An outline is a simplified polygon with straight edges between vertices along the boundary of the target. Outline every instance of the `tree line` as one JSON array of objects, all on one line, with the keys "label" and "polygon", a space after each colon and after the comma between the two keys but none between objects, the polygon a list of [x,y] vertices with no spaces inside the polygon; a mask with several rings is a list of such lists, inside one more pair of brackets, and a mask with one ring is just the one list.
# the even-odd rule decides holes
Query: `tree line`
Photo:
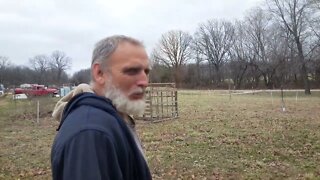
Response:
[{"label": "tree line", "polygon": [[174,30],[164,33],[152,53],[151,57],[154,63],[151,79],[152,82],[164,82],[175,81],[178,87],[205,88],[226,88],[231,84],[234,89],[249,88],[304,88],[306,94],[310,94],[310,88],[320,86],[320,13],[320,1],[316,0],[268,0],[264,6],[254,8],[249,11],[243,20],[229,21],[212,19],[200,24],[193,35],[181,30]]},{"label": "tree line", "polygon": [[[173,30],[163,33],[150,55],[153,65],[153,69],[150,75],[150,81],[156,83],[175,82],[179,88],[226,88],[230,87],[235,89],[262,88],[304,88],[306,94],[310,94],[310,88],[320,88],[320,0],[268,0],[262,5],[249,10],[243,19],[234,21],[211,19],[199,24],[196,30],[192,35],[184,30]],[[0,82],[6,85],[17,85],[23,83],[55,84],[70,83],[77,84],[90,81],[90,69],[84,69],[74,73],[72,77],[68,77],[65,71],[70,68],[71,60],[64,52],[55,51],[50,55],[38,55],[29,59],[30,67],[13,66],[7,57],[0,57]]]},{"label": "tree line", "polygon": [[4,84],[5,87],[15,87],[25,83],[36,84],[40,84],[50,86],[58,86],[69,81],[68,75],[66,74],[66,70],[70,68],[71,64],[71,59],[64,52],[56,50],[51,53],[51,55],[37,55],[29,59],[29,66],[13,65],[9,58],[4,56],[0,56],[0,83]]}]

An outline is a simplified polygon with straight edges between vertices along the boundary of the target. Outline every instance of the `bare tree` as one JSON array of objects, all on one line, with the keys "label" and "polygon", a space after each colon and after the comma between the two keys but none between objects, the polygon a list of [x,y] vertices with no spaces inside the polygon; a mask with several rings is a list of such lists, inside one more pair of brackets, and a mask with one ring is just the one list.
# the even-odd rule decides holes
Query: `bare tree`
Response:
[{"label": "bare tree", "polygon": [[[202,87],[204,84],[209,85],[203,81],[202,77],[204,73],[203,71],[202,73],[201,65],[206,61],[205,57],[201,52],[201,47],[199,43],[200,42],[194,41],[193,42],[191,46],[192,52],[192,59],[196,60],[195,61],[195,63],[193,66],[192,64],[188,66],[188,71],[192,71],[195,77],[191,78],[188,78],[193,80],[193,82],[191,82],[192,85],[196,87],[201,85]],[[190,75],[190,73],[188,72],[189,77]]]},{"label": "bare tree", "polygon": [[313,66],[315,70],[314,69],[314,73],[315,79],[318,84],[319,87],[320,83],[320,50],[318,50],[317,54],[318,54],[317,58],[315,58],[313,62],[314,62],[314,66]]},{"label": "bare tree", "polygon": [[[7,86],[18,86],[24,83],[39,83],[37,79],[34,79],[38,77],[39,77],[39,73],[34,70],[30,69],[29,67],[21,66],[11,66],[6,70],[7,80]],[[37,80],[37,82],[34,81]]]},{"label": "bare tree", "polygon": [[71,81],[73,83],[77,85],[81,83],[90,83],[90,68],[86,69],[84,69],[74,73],[72,78]]},{"label": "bare tree", "polygon": [[310,28],[308,28],[308,18],[310,17],[310,13],[309,9],[310,3],[306,0],[271,0],[267,1],[270,11],[278,21],[282,24],[283,28],[287,29],[294,41],[296,46],[297,55],[300,63],[301,69],[301,74],[304,84],[305,94],[311,94],[310,89],[310,83],[308,77],[308,71],[306,63],[306,58],[307,52],[305,52],[306,44],[307,43],[306,39],[309,35]]},{"label": "bare tree", "polygon": [[258,7],[252,9],[245,19],[247,23],[246,34],[248,34],[248,38],[250,42],[250,46],[249,46],[255,55],[255,58],[249,64],[255,68],[260,74],[263,78],[265,86],[270,89],[274,87],[275,74],[278,67],[278,61],[270,57],[269,55],[272,50],[269,39],[275,38],[273,32],[275,29],[273,29],[274,23],[273,25],[269,15],[264,11]]},{"label": "bare tree", "polygon": [[163,64],[173,69],[174,79],[178,87],[179,87],[181,80],[181,67],[188,62],[190,58],[192,37],[187,33],[179,30],[175,31],[170,31],[162,35],[162,36],[157,46],[154,50],[152,54],[153,59],[161,64]]},{"label": "bare tree", "polygon": [[35,76],[37,83],[42,84],[47,84],[47,74],[46,74],[49,68],[49,58],[45,55],[37,55],[32,58],[29,59],[29,61],[33,70],[36,72]]},{"label": "bare tree", "polygon": [[249,48],[250,44],[248,40],[248,35],[246,32],[246,24],[240,21],[235,22],[235,41],[233,46],[229,49],[230,60],[229,64],[230,74],[233,81],[236,89],[240,89],[243,80],[249,66],[249,63],[252,62],[255,57],[255,53],[253,53],[251,48]]},{"label": "bare tree", "polygon": [[218,84],[222,81],[222,72],[220,72],[222,66],[228,59],[228,53],[234,42],[234,35],[235,31],[233,26],[231,22],[225,21],[210,20],[205,23],[200,25],[195,35],[195,40],[198,46],[201,53],[209,63],[211,70],[214,69],[215,71],[215,75],[211,74],[212,79]]},{"label": "bare tree", "polygon": [[[269,37],[267,41],[268,47],[267,56],[269,60],[270,58],[270,65],[268,65],[274,69],[272,77],[274,86],[283,88],[284,85],[290,82],[289,75],[290,73],[295,72],[296,69],[294,65],[294,55],[292,52],[292,43],[288,37],[290,35],[286,30],[282,29],[280,25],[276,24],[273,24],[271,28],[269,30]],[[291,64],[292,66],[289,65]]]},{"label": "bare tree", "polygon": [[312,7],[317,9],[320,10],[320,1],[318,0],[309,0],[308,3],[309,3],[313,6]]},{"label": "bare tree", "polygon": [[8,85],[5,83],[7,82],[6,75],[6,71],[7,69],[11,64],[8,57],[2,56],[0,56],[0,84],[3,83],[4,85]]},{"label": "bare tree", "polygon": [[8,57],[4,56],[0,56],[0,68],[4,68],[10,65],[10,62]]},{"label": "bare tree", "polygon": [[172,77],[172,72],[170,68],[171,67],[165,66],[167,65],[160,64],[157,62],[155,62],[152,67],[152,71],[150,73],[149,77],[149,81],[153,83],[168,83],[173,82]]},{"label": "bare tree", "polygon": [[320,38],[320,30],[319,32],[320,26],[320,0],[309,0],[311,12],[311,17],[309,17],[309,21],[311,22],[312,29],[317,37],[318,37],[319,40]]},{"label": "bare tree", "polygon": [[51,55],[51,57],[50,66],[53,71],[56,71],[57,74],[56,79],[56,83],[61,84],[61,78],[63,74],[64,71],[70,68],[71,64],[71,58],[67,56],[66,55],[64,52],[56,50]]}]

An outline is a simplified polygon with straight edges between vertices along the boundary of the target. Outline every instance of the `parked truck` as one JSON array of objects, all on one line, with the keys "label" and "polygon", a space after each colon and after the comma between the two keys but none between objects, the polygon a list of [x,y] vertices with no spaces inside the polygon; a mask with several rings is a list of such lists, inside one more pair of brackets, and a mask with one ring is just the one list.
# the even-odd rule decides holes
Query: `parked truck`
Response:
[{"label": "parked truck", "polygon": [[28,96],[54,96],[58,94],[59,92],[59,90],[54,88],[48,88],[43,85],[33,84],[24,84],[19,87],[21,88],[15,88],[14,91],[15,94],[26,94]]}]

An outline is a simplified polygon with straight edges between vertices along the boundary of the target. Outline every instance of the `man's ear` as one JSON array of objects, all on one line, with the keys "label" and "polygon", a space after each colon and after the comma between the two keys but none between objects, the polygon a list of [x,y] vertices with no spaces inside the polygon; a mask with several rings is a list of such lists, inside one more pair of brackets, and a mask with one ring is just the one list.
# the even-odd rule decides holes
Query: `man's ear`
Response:
[{"label": "man's ear", "polygon": [[106,76],[104,76],[105,72],[103,72],[101,65],[102,64],[95,63],[97,64],[93,64],[92,73],[93,77],[95,82],[100,85],[104,85],[106,81]]}]

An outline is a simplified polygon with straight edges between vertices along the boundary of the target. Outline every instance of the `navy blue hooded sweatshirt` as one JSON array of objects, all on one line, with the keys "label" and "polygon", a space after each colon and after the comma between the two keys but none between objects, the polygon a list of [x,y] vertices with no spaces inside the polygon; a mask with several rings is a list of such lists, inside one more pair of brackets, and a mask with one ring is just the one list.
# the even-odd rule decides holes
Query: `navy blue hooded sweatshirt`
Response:
[{"label": "navy blue hooded sweatshirt", "polygon": [[147,180],[152,179],[148,166],[132,135],[129,128],[116,111],[110,100],[100,96],[90,93],[83,93],[73,97],[64,110],[60,126],[52,147],[51,156],[52,175],[54,180],[116,180],[120,179],[129,180],[133,179],[142,180]]}]

